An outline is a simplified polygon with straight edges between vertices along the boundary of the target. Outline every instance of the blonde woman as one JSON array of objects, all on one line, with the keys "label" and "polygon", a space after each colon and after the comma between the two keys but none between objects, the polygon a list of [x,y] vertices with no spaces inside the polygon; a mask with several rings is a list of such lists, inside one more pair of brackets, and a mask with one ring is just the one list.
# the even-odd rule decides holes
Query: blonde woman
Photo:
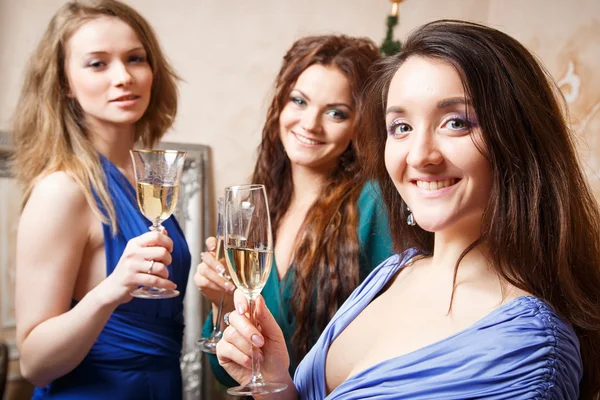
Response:
[{"label": "blonde woman", "polygon": [[[190,254],[182,232],[174,217],[164,223],[169,236],[148,231],[149,222],[139,212],[135,199],[133,167],[128,151],[138,142],[149,148],[158,141],[173,122],[177,107],[176,76],[163,55],[153,31],[146,21],[130,7],[113,0],[68,1],[53,17],[27,68],[24,85],[14,121],[15,159],[16,173],[25,188],[22,215],[18,231],[16,293],[17,337],[23,375],[37,386],[33,399],[151,399],[176,399],[182,396],[179,361],[183,332],[182,305],[190,263]],[[179,288],[181,296],[166,300],[133,299],[129,293],[138,286],[152,286],[168,289]]]}]

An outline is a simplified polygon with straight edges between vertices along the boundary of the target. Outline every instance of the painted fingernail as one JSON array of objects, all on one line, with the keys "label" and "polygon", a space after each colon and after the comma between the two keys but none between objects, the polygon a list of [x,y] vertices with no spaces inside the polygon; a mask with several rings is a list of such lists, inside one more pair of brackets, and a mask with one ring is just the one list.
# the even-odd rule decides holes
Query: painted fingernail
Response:
[{"label": "painted fingernail", "polygon": [[264,344],[264,341],[262,337],[256,334],[251,337],[252,342],[257,346],[260,347]]},{"label": "painted fingernail", "polygon": [[238,304],[236,307],[237,312],[241,315],[244,315],[246,311],[246,307],[245,304]]},{"label": "painted fingernail", "polygon": [[219,274],[223,274],[225,271],[225,269],[223,265],[219,263],[218,263],[215,268],[216,268],[216,269]]},{"label": "painted fingernail", "polygon": [[262,353],[263,352],[259,352],[257,358],[258,356],[258,359],[260,363],[264,362],[264,357]]},{"label": "painted fingernail", "polygon": [[230,282],[225,282],[224,284],[226,288],[229,292],[233,292],[235,290],[235,286]]},{"label": "painted fingernail", "polygon": [[214,251],[216,247],[215,244],[211,243],[211,244],[207,246],[210,251]]}]

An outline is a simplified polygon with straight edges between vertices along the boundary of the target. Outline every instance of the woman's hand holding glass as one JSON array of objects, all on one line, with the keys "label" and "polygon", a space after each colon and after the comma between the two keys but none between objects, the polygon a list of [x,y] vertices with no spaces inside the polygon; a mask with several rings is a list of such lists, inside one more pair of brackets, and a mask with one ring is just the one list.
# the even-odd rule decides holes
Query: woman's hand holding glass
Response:
[{"label": "woman's hand holding glass", "polygon": [[[210,335],[200,338],[197,342],[200,350],[207,353],[216,354],[216,345],[222,337],[224,327],[222,326],[224,310],[229,311],[233,309],[232,293],[235,287],[232,283],[227,281],[231,279],[222,264],[224,262],[223,253],[223,231],[222,227],[223,211],[223,201],[221,197],[218,201],[219,211],[218,238],[210,238],[205,242],[210,251],[202,253],[201,257],[203,261],[199,266],[195,275],[195,281],[197,285],[205,295],[213,304],[213,329]],[[218,303],[215,302],[218,293]]]},{"label": "woman's hand holding glass", "polygon": [[[246,185],[231,186],[226,188],[224,202],[225,206],[224,243],[226,260],[230,274],[237,288],[241,291],[248,301],[247,306],[251,324],[255,324],[255,303],[267,281],[272,268],[273,240],[268,202],[264,185],[252,184]],[[252,342],[258,344],[250,346],[252,372],[250,381],[240,386],[229,388],[226,392],[231,395],[242,396],[248,395],[255,397],[261,395],[280,392],[288,388],[288,384],[265,380],[261,373],[261,363],[258,346],[262,346],[262,343]]]},{"label": "woman's hand holding glass", "polygon": [[131,292],[141,286],[154,287],[171,290],[176,289],[177,285],[168,279],[169,275],[166,265],[170,265],[172,261],[171,254],[173,250],[173,241],[164,233],[153,231],[141,235],[130,240],[113,272],[101,283],[101,287],[103,300],[118,305],[132,300]]},{"label": "woman's hand holding glass", "polygon": [[196,285],[202,293],[213,305],[217,306],[219,302],[219,298],[222,292],[225,297],[225,308],[231,310],[233,302],[232,295],[235,289],[235,285],[224,277],[227,275],[224,265],[226,259],[217,260],[215,254],[217,243],[217,239],[213,237],[209,237],[206,241],[206,245],[209,251],[202,253],[201,257],[202,261],[198,266],[197,270],[194,276],[194,280]]},{"label": "woman's hand holding glass", "polygon": [[264,398],[285,398],[287,393],[295,393],[295,388],[288,372],[290,361],[283,333],[265,303],[263,297],[259,295],[255,301],[255,314],[256,322],[260,329],[251,323],[248,312],[249,310],[248,301],[240,290],[236,290],[234,294],[235,311],[231,312],[229,316],[229,326],[225,329],[222,340],[217,344],[217,356],[220,365],[239,383],[245,383],[251,380],[252,374],[252,344],[260,348],[261,372],[262,377],[265,381],[285,383],[289,386],[286,391]]},{"label": "woman's hand holding glass", "polygon": [[[177,202],[181,178],[185,162],[186,152],[171,150],[130,150],[136,181],[136,196],[141,213],[152,222],[151,231],[164,232],[166,228],[162,227],[162,222],[171,216],[175,209]],[[131,296],[148,299],[165,299],[179,296],[179,291],[173,289],[169,290],[159,287],[150,287],[142,286],[133,291]]]}]

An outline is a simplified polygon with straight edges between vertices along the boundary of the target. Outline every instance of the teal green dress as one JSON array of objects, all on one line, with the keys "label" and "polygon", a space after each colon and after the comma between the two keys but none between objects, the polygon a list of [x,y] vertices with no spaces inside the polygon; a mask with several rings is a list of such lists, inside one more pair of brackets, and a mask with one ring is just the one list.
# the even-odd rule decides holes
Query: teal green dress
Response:
[{"label": "teal green dress", "polygon": [[[378,186],[372,182],[367,182],[360,193],[357,204],[359,215],[359,221],[357,231],[360,248],[359,253],[360,283],[382,262],[393,254],[387,211],[383,206]],[[288,346],[288,353],[293,354],[290,350],[290,342],[295,330],[295,319],[289,320],[288,312],[291,308],[291,300],[294,290],[294,275],[291,267],[280,281],[274,259],[272,268],[267,282],[261,293],[266,303],[282,330]],[[223,384],[230,387],[238,385],[225,371],[219,364],[215,355],[207,354],[215,377]],[[212,331],[212,311],[208,316],[203,327],[203,337],[209,337]],[[294,377],[294,372],[300,360],[292,360],[290,367],[290,374]]]}]

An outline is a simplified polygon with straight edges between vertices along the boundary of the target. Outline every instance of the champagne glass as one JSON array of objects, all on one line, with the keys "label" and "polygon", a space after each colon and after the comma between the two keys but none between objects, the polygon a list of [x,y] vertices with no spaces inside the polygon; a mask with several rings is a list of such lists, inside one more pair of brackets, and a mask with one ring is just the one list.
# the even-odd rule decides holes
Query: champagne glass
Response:
[{"label": "champagne glass", "polygon": [[[153,224],[148,228],[152,231],[164,232],[165,228],[161,225],[163,221],[170,217],[174,210],[178,199],[179,186],[185,160],[186,152],[171,150],[129,150],[133,161],[136,182],[137,202],[142,213]],[[141,287],[130,293],[133,297],[154,299],[171,298],[179,295],[179,291],[150,287]]]},{"label": "champagne glass", "polygon": [[[216,354],[216,345],[222,337],[223,333],[221,329],[221,326],[223,314],[223,305],[224,297],[221,291],[217,312],[216,320],[211,335],[200,339],[197,342],[201,351],[213,354]],[[225,257],[223,255],[224,248],[223,250],[224,231],[223,227],[224,213],[224,200],[222,197],[217,200],[218,215],[217,232],[217,236],[216,259],[219,260]],[[225,272],[219,274],[225,279],[229,280],[232,278]]]},{"label": "champagne glass", "polygon": [[[256,324],[255,311],[255,301],[265,285],[271,271],[273,252],[273,242],[268,204],[264,185],[242,185],[225,188],[225,230],[224,243],[226,260],[230,274],[235,284],[242,292],[249,302],[249,312],[251,324]],[[239,396],[254,396],[282,391],[287,388],[287,384],[265,382],[260,372],[260,366],[257,347],[252,343],[252,376],[250,382],[244,385],[227,389],[228,394]]]}]

